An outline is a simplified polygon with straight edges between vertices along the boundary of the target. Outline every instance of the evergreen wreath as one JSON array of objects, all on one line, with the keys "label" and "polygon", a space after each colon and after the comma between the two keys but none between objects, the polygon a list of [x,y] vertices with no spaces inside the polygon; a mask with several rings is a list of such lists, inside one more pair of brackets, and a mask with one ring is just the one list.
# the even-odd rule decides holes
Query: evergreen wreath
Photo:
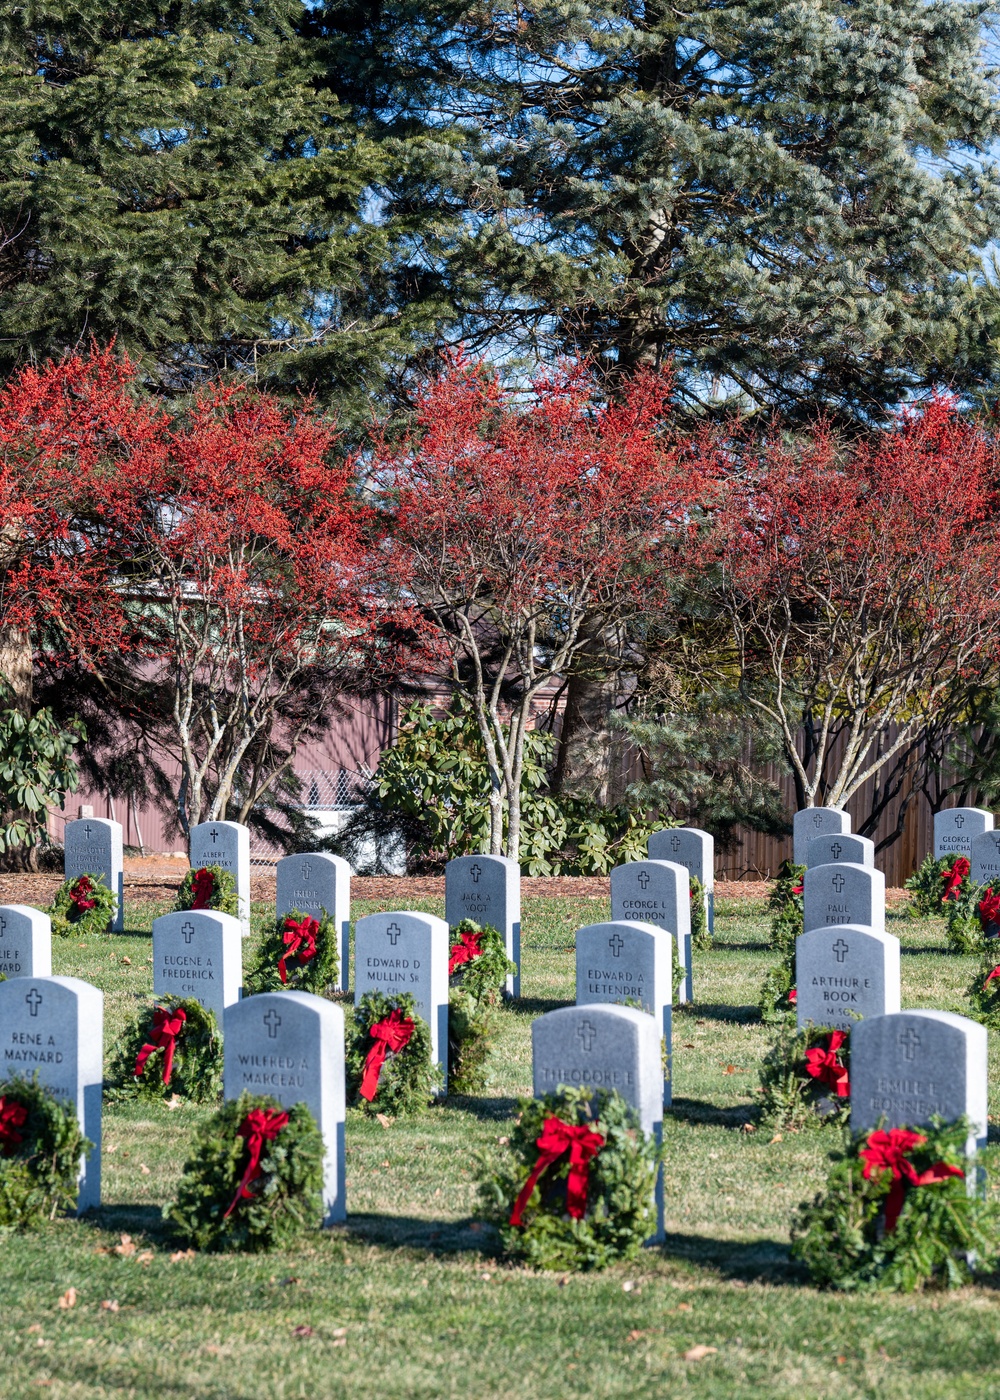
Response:
[{"label": "evergreen wreath", "polygon": [[328,995],[336,989],[339,970],[339,956],[335,923],[323,908],[319,920],[296,908],[276,920],[260,944],[254,964],[245,978],[247,995],[286,989],[308,992],[322,996]]},{"label": "evergreen wreath", "polygon": [[448,1093],[471,1094],[479,1092],[486,1086],[485,1063],[488,1058],[507,976],[517,972],[516,966],[507,956],[503,935],[494,928],[465,919],[452,930],[457,937],[449,947]]},{"label": "evergreen wreath", "polygon": [[107,887],[102,874],[88,872],[66,880],[60,887],[47,911],[53,935],[64,937],[72,936],[85,938],[107,933],[117,911],[117,896]]},{"label": "evergreen wreath", "polygon": [[928,854],[916,872],[905,881],[905,888],[912,894],[908,912],[917,917],[941,916],[947,912],[945,905],[952,900],[964,881],[968,880],[970,868],[967,858],[952,856],[940,859]]},{"label": "evergreen wreath", "polygon": [[710,950],[713,946],[713,936],[710,930],[706,907],[704,886],[696,876],[690,876],[690,893],[691,903],[690,910],[692,947],[701,951]]},{"label": "evergreen wreath", "polygon": [[968,1284],[975,1270],[988,1271],[997,1253],[997,1206],[967,1192],[966,1172],[977,1169],[963,1156],[970,1125],[965,1118],[949,1125],[934,1117],[930,1127],[871,1132],[851,1140],[845,1152],[831,1155],[834,1164],[824,1191],[798,1208],[792,1227],[792,1255],[807,1267],[817,1285],[846,1290],[882,1290],[911,1291],[928,1285],[949,1288]]},{"label": "evergreen wreath", "polygon": [[762,1022],[766,1024],[776,1024],[795,1019],[797,992],[795,984],[795,948],[793,944],[790,950],[785,950],[782,960],[766,974],[761,990],[759,1005]]},{"label": "evergreen wreath", "polygon": [[223,1064],[222,1041],[214,1014],[194,999],[166,996],[157,998],[137,1011],[112,1048],[108,1075],[110,1099],[146,1098],[161,1099],[176,1096],[196,1102],[216,1102],[222,1090]]},{"label": "evergreen wreath", "polygon": [[228,1102],[199,1127],[173,1204],[164,1208],[164,1216],[184,1243],[196,1249],[257,1251],[290,1245],[300,1236],[323,1225],[323,1140],[315,1120],[304,1102],[285,1110],[274,1098],[243,1093],[238,1100]]},{"label": "evergreen wreath", "polygon": [[37,1075],[31,1078],[15,1076],[0,1082],[0,1229],[30,1228],[76,1208],[81,1157],[94,1146],[83,1136],[73,1105],[56,1096],[38,1082]]},{"label": "evergreen wreath", "polygon": [[1000,1031],[1000,948],[995,946],[985,948],[980,964],[967,991],[971,1017],[991,1030]]},{"label": "evergreen wreath", "polygon": [[[974,953],[983,951],[987,926],[992,920],[986,914],[999,912],[992,905],[994,898],[992,890],[965,878],[946,905],[946,935],[949,948],[953,951],[961,953]],[[987,903],[987,913],[981,907]]]},{"label": "evergreen wreath", "polygon": [[804,930],[804,879],[806,868],[787,859],[780,864],[774,887],[769,895],[768,906],[773,912],[770,930],[771,946],[782,953],[794,952],[796,939]]},{"label": "evergreen wreath", "polygon": [[193,910],[210,910],[240,917],[239,899],[233,874],[217,865],[189,869],[182,881],[174,907],[175,912]]},{"label": "evergreen wreath", "polygon": [[363,996],[354,1009],[354,1033],[349,1037],[346,1052],[346,1076],[350,1101],[371,1116],[379,1112],[399,1117],[419,1112],[428,1106],[441,1082],[439,1067],[431,1064],[431,1033],[426,1023],[416,1012],[414,997],[408,993],[391,995],[370,991]]},{"label": "evergreen wreath", "polygon": [[762,1118],[773,1127],[794,1130],[833,1124],[846,1127],[850,1113],[849,1033],[812,1025],[798,1030],[790,1021],[781,1026],[776,1040],[765,1055],[761,1070]]},{"label": "evergreen wreath", "polygon": [[641,1130],[636,1113],[616,1091],[561,1087],[555,1094],[520,1101],[518,1115],[501,1161],[482,1162],[481,1197],[487,1215],[499,1228],[506,1253],[536,1268],[564,1270],[601,1269],[617,1260],[634,1259],[656,1227],[655,1184],[662,1149]]}]

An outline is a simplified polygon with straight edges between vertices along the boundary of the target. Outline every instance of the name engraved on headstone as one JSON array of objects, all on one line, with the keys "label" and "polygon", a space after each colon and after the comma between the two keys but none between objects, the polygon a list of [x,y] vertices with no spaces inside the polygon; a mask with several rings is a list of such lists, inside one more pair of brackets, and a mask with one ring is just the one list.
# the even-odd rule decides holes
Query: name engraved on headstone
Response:
[{"label": "name engraved on headstone", "polygon": [[72,977],[15,978],[0,984],[0,1078],[38,1076],[39,1082],[57,1096],[72,1102],[84,1135],[94,1146],[81,1162],[78,1213],[100,1205],[101,1192],[101,1107],[103,1080],[103,992],[87,983]]},{"label": "name engraved on headstone", "polygon": [[836,862],[828,865],[811,867],[806,870],[804,880],[804,927],[806,931],[816,928],[851,925],[884,930],[885,918],[885,880],[883,872],[848,862]]},{"label": "name engraved on headstone", "polygon": [[48,977],[52,971],[51,948],[52,941],[50,919],[48,915],[32,907],[21,905],[2,905],[0,909],[0,976],[5,978]]},{"label": "name engraved on headstone", "polygon": [[796,1017],[799,1028],[810,1024],[852,1031],[861,1018],[897,1012],[900,1007],[900,941],[892,935],[870,929],[848,925],[813,929],[799,936],[796,945]]},{"label": "name engraved on headstone", "polygon": [[685,1003],[693,1000],[693,974],[691,950],[690,905],[690,887],[687,869],[678,863],[664,860],[648,860],[622,864],[611,871],[611,921],[649,923],[668,930],[676,940],[679,961],[684,973],[684,979],[679,991],[679,1001]]},{"label": "name engraved on headstone", "polygon": [[226,1008],[224,1028],[224,1094],[227,1099],[236,1099],[243,1091],[274,1096],[286,1109],[304,1102],[316,1120],[324,1141],[324,1201],[327,1225],[346,1219],[345,1166],[345,1088],[344,1015],[341,1006],[313,994],[296,991],[251,996]]},{"label": "name engraved on headstone", "polygon": [[972,807],[959,807],[944,810],[934,814],[933,823],[934,857],[940,859],[956,855],[963,855],[971,860],[971,843],[975,837],[994,829],[994,816],[990,811]]},{"label": "name engraved on headstone", "polygon": [[1000,831],[986,831],[971,839],[970,878],[976,884],[993,887],[995,892],[1000,892]]},{"label": "name engraved on headstone", "polygon": [[318,919],[323,909],[333,921],[337,930],[340,965],[337,984],[338,990],[347,990],[349,982],[350,918],[350,890],[351,868],[347,861],[338,856],[324,853],[288,855],[276,863],[276,915],[279,919],[292,910],[297,909]]},{"label": "name engraved on headstone", "polygon": [[203,822],[190,829],[190,862],[193,869],[215,865],[231,873],[235,879],[240,911],[239,918],[243,937],[250,936],[250,866],[249,829],[244,825],[230,821]]},{"label": "name engraved on headstone", "polygon": [[871,869],[875,869],[875,851],[874,842],[869,838],[847,833],[840,834],[828,834],[810,838],[807,844],[807,867],[844,862],[861,865]]},{"label": "name engraved on headstone", "polygon": [[214,1014],[221,1030],[225,1008],[239,1000],[242,981],[242,940],[239,919],[216,911],[190,910],[170,913],[153,919],[153,995],[169,995],[196,1000]]},{"label": "name engraved on headstone", "polygon": [[452,929],[466,919],[470,919],[483,926],[491,926],[503,935],[508,957],[518,966],[518,973],[507,978],[507,994],[516,997],[520,996],[520,944],[521,922],[520,895],[520,868],[517,862],[508,857],[475,855],[456,858],[447,862],[445,868],[445,919]]},{"label": "name engraved on headstone", "polygon": [[444,920],[432,915],[413,911],[395,911],[369,915],[358,920],[355,926],[355,960],[354,999],[356,1005],[365,993],[376,990],[391,996],[409,992],[414,998],[417,1011],[430,1028],[433,1060],[447,1074],[449,925]]},{"label": "name engraved on headstone", "polygon": [[643,923],[610,922],[581,927],[576,934],[576,1001],[578,1006],[600,1004],[638,1004],[638,1008],[652,1015],[661,1029],[664,1053],[664,1106],[672,1103],[672,957],[673,939],[670,932],[655,925]]},{"label": "name engraved on headstone", "polygon": [[848,812],[841,809],[825,807],[811,807],[796,812],[793,817],[793,860],[796,865],[807,865],[808,843],[814,837],[827,834],[849,834],[851,830],[851,818]]},{"label": "name engraved on headstone", "polygon": [[710,932],[714,931],[714,837],[702,829],[681,827],[652,832],[649,838],[647,851],[649,859],[673,861],[684,866],[692,877],[700,880],[704,892],[706,913]]},{"label": "name engraved on headstone", "polygon": [[116,897],[117,905],[110,927],[112,932],[121,932],[124,926],[123,834],[121,824],[111,820],[89,817],[66,823],[64,830],[64,876],[68,880],[85,873],[102,875],[107,886]]}]

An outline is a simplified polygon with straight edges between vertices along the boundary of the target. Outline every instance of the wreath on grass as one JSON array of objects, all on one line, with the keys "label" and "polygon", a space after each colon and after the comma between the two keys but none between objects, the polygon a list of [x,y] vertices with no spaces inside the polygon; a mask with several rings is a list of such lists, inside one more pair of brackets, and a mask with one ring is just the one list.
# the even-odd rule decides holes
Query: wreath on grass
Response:
[{"label": "wreath on grass", "polygon": [[222,1089],[223,1063],[222,1042],[215,1016],[196,1000],[167,996],[141,1008],[126,1027],[112,1049],[109,1066],[110,1099],[142,1098],[160,1099],[176,1096],[196,1102],[215,1102]]},{"label": "wreath on grass", "polygon": [[785,950],[783,960],[767,973],[762,985],[759,1003],[761,1018],[764,1024],[776,1024],[795,1019],[797,992],[795,984],[795,948],[793,944],[790,950]]},{"label": "wreath on grass", "polygon": [[0,1229],[26,1229],[55,1218],[60,1212],[76,1210],[81,1157],[94,1146],[83,1136],[73,1105],[55,1095],[38,1082],[37,1075],[30,1079],[16,1076],[0,1082]]},{"label": "wreath on grass", "polygon": [[63,937],[88,937],[107,933],[117,911],[117,896],[107,887],[102,874],[88,872],[67,880],[61,885],[47,911],[50,918],[52,935]]},{"label": "wreath on grass", "polygon": [[985,887],[965,877],[958,885],[946,905],[946,933],[949,949],[959,953],[982,952],[986,940],[996,938],[1000,932],[1000,895],[995,895],[992,887]]},{"label": "wreath on grass", "polygon": [[288,989],[308,992],[323,996],[335,990],[339,971],[339,960],[336,925],[324,908],[319,920],[295,908],[277,919],[259,947],[255,963],[246,976],[247,995]]},{"label": "wreath on grass", "polygon": [[485,1063],[489,1055],[507,977],[518,970],[507,956],[503,935],[497,929],[466,919],[452,931],[457,936],[449,950],[448,1093],[471,1094],[479,1092],[486,1086]]},{"label": "wreath on grass", "polygon": [[768,906],[773,912],[770,930],[771,946],[782,953],[794,952],[796,939],[804,930],[804,879],[806,868],[787,859],[780,864],[774,887],[769,895]]},{"label": "wreath on grass", "polygon": [[228,1102],[199,1127],[173,1204],[163,1210],[179,1239],[195,1249],[256,1251],[287,1246],[302,1235],[323,1225],[323,1140],[315,1120],[304,1102],[285,1110],[275,1098],[244,1093],[235,1101]]},{"label": "wreath on grass", "polygon": [[995,948],[984,950],[980,965],[972,980],[967,992],[971,1017],[993,1031],[1000,1031],[1000,952]]},{"label": "wreath on grass", "polygon": [[690,896],[691,902],[690,913],[691,940],[693,948],[704,951],[713,948],[713,938],[709,925],[706,907],[704,886],[696,876],[690,876]]},{"label": "wreath on grass", "polygon": [[792,1023],[785,1023],[765,1056],[761,1070],[762,1117],[773,1127],[794,1130],[833,1124],[846,1127],[850,1113],[849,1032],[811,1025],[798,1030]]},{"label": "wreath on grass", "polygon": [[394,1116],[404,1116],[422,1111],[429,1104],[441,1082],[439,1070],[431,1061],[431,1034],[426,1022],[416,1013],[414,997],[407,993],[392,995],[370,991],[364,995],[354,1009],[354,1033],[347,1044],[346,1063],[347,1084],[351,1102],[370,1115],[381,1113]]},{"label": "wreath on grass", "polygon": [[917,871],[905,881],[905,887],[911,894],[909,913],[919,917],[928,917],[947,913],[945,906],[954,901],[963,890],[969,880],[971,867],[967,857],[954,855],[939,859],[928,853]]},{"label": "wreath on grass", "polygon": [[970,1165],[963,1152],[970,1128],[966,1119],[950,1124],[934,1117],[929,1128],[880,1130],[858,1136],[835,1160],[824,1192],[798,1208],[792,1227],[792,1255],[808,1268],[816,1284],[847,1291],[882,1289],[908,1292],[929,1285],[947,1288],[967,1285],[976,1270],[987,1272],[997,1253],[997,1206],[968,1193],[966,1175]]},{"label": "wreath on grass", "polygon": [[636,1113],[617,1092],[564,1087],[540,1099],[523,1099],[501,1163],[482,1163],[481,1198],[488,1216],[499,1226],[506,1253],[539,1269],[575,1270],[602,1269],[615,1261],[633,1259],[656,1228],[655,1184],[662,1149],[642,1131]]},{"label": "wreath on grass", "polygon": [[193,910],[210,910],[240,917],[240,911],[235,879],[231,872],[215,865],[189,870],[182,881],[174,908],[175,912]]}]

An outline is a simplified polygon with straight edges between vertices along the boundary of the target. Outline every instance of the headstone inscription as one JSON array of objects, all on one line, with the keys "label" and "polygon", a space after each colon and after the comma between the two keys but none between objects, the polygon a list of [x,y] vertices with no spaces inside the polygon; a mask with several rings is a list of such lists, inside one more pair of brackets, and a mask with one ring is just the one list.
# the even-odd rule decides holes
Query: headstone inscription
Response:
[{"label": "headstone inscription", "polygon": [[680,827],[658,831],[651,834],[648,841],[648,859],[673,861],[684,866],[692,877],[698,879],[703,887],[709,931],[714,933],[714,837],[708,832],[695,828]]},{"label": "headstone inscription", "polygon": [[[589,1005],[564,1008],[538,1016],[532,1025],[533,1094],[537,1097],[556,1091],[560,1085],[617,1091],[636,1111],[643,1131],[662,1141],[663,1072],[661,1054],[661,1023],[645,1012],[630,1007]],[[654,1242],[663,1238],[662,1167],[656,1185],[657,1227]]]},{"label": "headstone inscription", "polygon": [[242,824],[230,821],[203,822],[190,829],[190,862],[193,869],[215,865],[231,873],[235,880],[239,902],[241,931],[244,938],[250,935],[250,872],[249,829]]},{"label": "headstone inscription", "polygon": [[64,830],[64,877],[69,880],[86,873],[102,875],[105,883],[117,899],[116,911],[110,926],[112,932],[121,932],[124,926],[123,834],[121,825],[116,821],[89,817],[66,823]]},{"label": "headstone inscription", "polygon": [[1000,831],[985,831],[971,840],[970,877],[975,884],[992,887],[995,892],[1000,892]]},{"label": "headstone inscription", "polygon": [[449,927],[445,920],[432,915],[411,911],[369,914],[356,922],[355,929],[355,960],[354,999],[356,1005],[365,993],[375,991],[396,995],[406,992],[413,995],[417,1011],[429,1027],[432,1045],[432,1061],[440,1065],[444,1077],[444,1093],[447,1089]]},{"label": "headstone inscription", "polygon": [[690,889],[687,869],[678,863],[664,860],[646,860],[619,865],[610,872],[612,922],[639,922],[653,924],[669,931],[676,940],[678,957],[684,976],[679,992],[679,1001],[685,1003],[693,1001],[693,983],[690,920]]},{"label": "headstone inscription", "polygon": [[807,868],[804,879],[804,930],[843,925],[867,927],[882,931],[885,923],[885,878],[883,872],[848,862],[836,862],[828,865]]},{"label": "headstone inscription", "polygon": [[346,991],[349,985],[350,909],[350,889],[351,867],[342,857],[324,853],[290,855],[278,861],[276,867],[276,918],[281,918],[295,908],[318,919],[323,909],[336,926],[340,964],[337,988]]},{"label": "headstone inscription", "polygon": [[673,938],[669,932],[655,925],[642,923],[610,922],[581,927],[576,934],[576,1005],[633,1004],[651,1015],[660,1027],[664,1045],[664,1107],[672,1103],[672,960]]},{"label": "headstone inscription", "polygon": [[856,1134],[877,1128],[922,1127],[935,1114],[950,1122],[967,1115],[972,1127],[965,1149],[969,1155],[987,1143],[987,1028],[955,1013],[933,1010],[908,1010],[861,1021],[851,1034],[851,1128]]},{"label": "headstone inscription", "polygon": [[875,869],[875,842],[869,838],[847,833],[843,834],[828,834],[810,838],[807,844],[806,867],[810,868],[814,866],[844,862],[862,865],[871,869]]},{"label": "headstone inscription", "polygon": [[51,925],[49,916],[34,908],[22,905],[0,905],[0,975],[6,978],[31,977],[49,977],[52,971],[51,954]]},{"label": "headstone inscription", "polygon": [[823,807],[811,807],[796,812],[793,817],[793,862],[798,865],[807,864],[808,842],[813,837],[826,834],[849,834],[851,830],[851,816],[842,809]]},{"label": "headstone inscription", "polygon": [[230,915],[210,910],[190,910],[169,913],[153,920],[152,931],[153,955],[153,995],[170,995],[194,999],[214,1014],[221,1031],[225,1009],[240,999],[242,979],[242,938],[239,920]]},{"label": "headstone inscription", "polygon": [[900,943],[895,936],[868,928],[849,925],[813,929],[799,936],[796,943],[796,1024],[801,1028],[809,1024],[850,1031],[858,1024],[858,1019],[898,1012],[900,1008]]},{"label": "headstone inscription", "polygon": [[101,1113],[103,1070],[103,994],[98,988],[73,977],[36,977],[13,979],[0,983],[0,1078],[38,1076],[38,1081],[57,1096],[73,1103],[82,1132],[94,1146],[81,1162],[78,1214],[101,1204]]},{"label": "headstone inscription", "polygon": [[994,829],[994,816],[990,811],[972,807],[959,807],[936,812],[933,821],[934,859],[942,859],[953,856],[964,856],[971,860],[971,841],[977,836]]},{"label": "headstone inscription", "polygon": [[314,994],[296,991],[254,995],[226,1008],[224,1028],[224,1096],[235,1100],[243,1091],[274,1096],[285,1108],[304,1102],[316,1120],[324,1141],[324,1202],[327,1225],[342,1221],[346,1218],[345,1169],[345,1080],[344,1015],[342,1007]]},{"label": "headstone inscription", "polygon": [[507,994],[516,997],[520,996],[520,943],[521,921],[520,898],[520,866],[512,858],[496,856],[466,856],[447,861],[445,868],[445,918],[451,929],[466,919],[471,919],[483,926],[491,926],[503,935],[508,958],[518,966],[517,974],[507,978]]}]

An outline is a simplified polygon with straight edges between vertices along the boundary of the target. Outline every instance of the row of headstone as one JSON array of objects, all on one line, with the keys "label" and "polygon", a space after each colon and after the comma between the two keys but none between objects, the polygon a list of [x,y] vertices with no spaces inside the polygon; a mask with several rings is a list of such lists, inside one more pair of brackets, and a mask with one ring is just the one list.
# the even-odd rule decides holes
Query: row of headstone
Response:
[{"label": "row of headstone", "polygon": [[102,875],[106,885],[116,897],[116,910],[110,926],[112,932],[121,932],[124,928],[123,831],[118,821],[88,817],[66,823],[64,831],[64,878],[70,880],[84,874]]}]

